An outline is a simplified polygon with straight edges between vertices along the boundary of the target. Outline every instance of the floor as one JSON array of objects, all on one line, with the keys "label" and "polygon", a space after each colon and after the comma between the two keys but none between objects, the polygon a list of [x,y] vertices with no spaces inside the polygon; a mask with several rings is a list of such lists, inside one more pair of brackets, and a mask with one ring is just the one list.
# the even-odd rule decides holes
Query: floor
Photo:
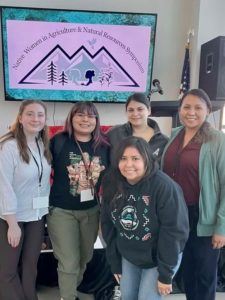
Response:
[{"label": "floor", "polygon": [[[51,287],[39,286],[38,289],[38,299],[41,300],[60,300],[58,288],[54,287],[53,288]],[[166,295],[165,299],[170,300],[184,300],[186,299],[184,295],[182,294],[175,294],[167,296]],[[94,300],[93,296],[89,295],[81,294],[79,296],[80,300]],[[217,293],[216,298],[216,300],[224,300],[225,298],[225,294],[224,292],[222,293]]]},{"label": "floor", "polygon": [[[58,288],[54,287],[52,287],[38,286],[38,300],[60,300],[59,293],[59,292]],[[94,297],[91,295],[78,293],[80,294],[78,295],[80,300],[94,300]]]}]

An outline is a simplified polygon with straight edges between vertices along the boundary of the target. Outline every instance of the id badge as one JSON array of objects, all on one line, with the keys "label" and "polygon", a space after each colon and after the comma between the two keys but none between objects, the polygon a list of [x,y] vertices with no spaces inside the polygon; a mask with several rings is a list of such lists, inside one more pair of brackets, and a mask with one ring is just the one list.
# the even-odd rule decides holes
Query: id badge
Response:
[{"label": "id badge", "polygon": [[48,208],[49,206],[49,197],[47,196],[40,196],[38,197],[34,197],[33,200],[33,209]]},{"label": "id badge", "polygon": [[90,189],[86,189],[88,190],[82,190],[81,193],[80,198],[82,203],[83,202],[94,200],[94,196],[92,194],[92,190]]}]

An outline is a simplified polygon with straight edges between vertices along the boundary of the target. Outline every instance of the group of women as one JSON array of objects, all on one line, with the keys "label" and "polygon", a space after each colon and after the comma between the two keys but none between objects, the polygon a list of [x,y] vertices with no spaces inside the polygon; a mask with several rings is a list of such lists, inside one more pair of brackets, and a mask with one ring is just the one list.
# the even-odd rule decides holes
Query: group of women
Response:
[{"label": "group of women", "polygon": [[[27,100],[22,102],[17,118],[10,131],[0,138],[0,300],[37,300],[35,283],[38,257],[41,249],[44,228],[46,219],[54,254],[58,261],[58,277],[61,300],[77,300],[77,287],[81,281],[87,264],[92,258],[94,244],[99,230],[99,214],[101,221],[101,231],[106,244],[106,254],[113,273],[120,283],[123,300],[158,300],[172,291],[172,280],[178,268],[182,265],[184,283],[187,300],[215,300],[217,264],[220,249],[225,245],[225,137],[223,133],[211,127],[206,120],[211,111],[210,100],[205,92],[199,89],[194,89],[187,92],[180,101],[179,114],[182,126],[174,130],[170,140],[160,132],[157,123],[149,118],[151,112],[150,105],[144,94],[136,93],[129,97],[126,104],[128,123],[113,127],[105,136],[100,129],[99,113],[92,102],[77,102],[72,108],[66,120],[64,131],[54,136],[49,142],[46,121],[46,106],[40,101]],[[53,182],[50,189],[50,173],[52,168]]]}]

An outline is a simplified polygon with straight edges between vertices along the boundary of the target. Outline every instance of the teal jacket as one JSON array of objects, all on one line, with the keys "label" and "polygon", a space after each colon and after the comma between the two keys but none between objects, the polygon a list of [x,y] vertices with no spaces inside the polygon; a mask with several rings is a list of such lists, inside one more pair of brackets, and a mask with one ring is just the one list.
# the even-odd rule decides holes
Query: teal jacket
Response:
[{"label": "teal jacket", "polygon": [[[199,219],[197,227],[197,232],[198,236],[212,236],[213,234],[224,235],[225,237],[225,134],[215,129],[211,128],[211,140],[203,144],[200,151],[199,164],[199,178],[200,188],[199,211]],[[173,129],[171,138],[164,150],[161,166],[163,170],[163,165],[165,153],[168,147],[181,130],[183,127]]]}]

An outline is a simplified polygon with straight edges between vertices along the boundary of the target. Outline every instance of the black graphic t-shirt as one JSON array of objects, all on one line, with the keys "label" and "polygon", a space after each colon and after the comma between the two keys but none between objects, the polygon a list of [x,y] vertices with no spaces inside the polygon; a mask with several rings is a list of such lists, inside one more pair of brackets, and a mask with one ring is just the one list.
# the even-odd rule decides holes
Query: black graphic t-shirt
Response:
[{"label": "black graphic t-shirt", "polygon": [[[101,146],[94,152],[92,141],[88,142],[78,142],[81,148],[85,157],[86,167],[85,167],[83,159],[79,149],[74,140],[69,138],[66,139],[60,152],[56,156],[56,149],[54,152],[54,145],[55,143],[54,137],[51,142],[51,147],[53,158],[53,172],[54,170],[53,182],[50,194],[50,205],[71,210],[82,210],[90,208],[97,204],[95,194],[92,200],[85,201],[81,201],[81,193],[92,189],[92,184],[95,185],[95,191],[98,191],[103,171],[108,167],[108,146]],[[89,170],[88,175],[86,168]],[[90,178],[93,183],[90,183]],[[60,138],[56,136],[55,139]]]},{"label": "black graphic t-shirt", "polygon": [[85,160],[85,164],[84,162],[81,154],[77,154],[73,152],[70,152],[69,155],[70,164],[67,168],[68,174],[70,181],[70,193],[74,196],[80,195],[82,191],[86,190],[91,189],[93,188],[91,183],[89,179],[89,177],[91,178],[94,185],[97,183],[101,173],[105,168],[101,161],[101,157],[95,155],[91,156],[88,152],[83,152],[83,156]]}]

